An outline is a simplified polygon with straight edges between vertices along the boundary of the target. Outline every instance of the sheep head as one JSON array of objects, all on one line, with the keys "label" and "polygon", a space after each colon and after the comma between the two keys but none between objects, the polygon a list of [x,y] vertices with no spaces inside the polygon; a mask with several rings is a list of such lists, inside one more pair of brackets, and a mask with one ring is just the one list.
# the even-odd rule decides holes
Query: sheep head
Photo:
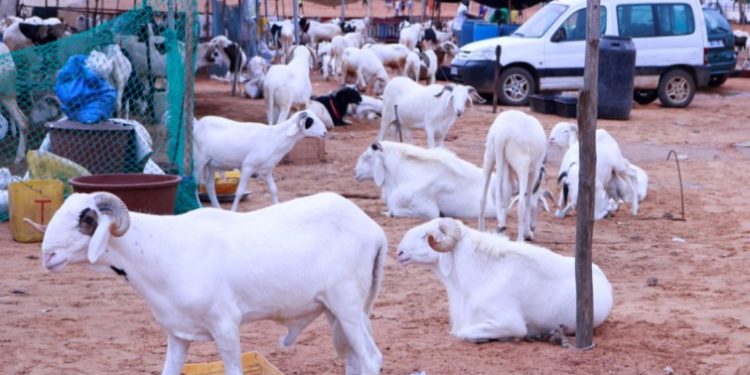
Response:
[{"label": "sheep head", "polygon": [[130,219],[127,207],[117,196],[106,192],[98,192],[90,194],[74,194],[69,197],[55,214],[46,227],[32,223],[37,230],[43,230],[45,234],[42,244],[42,252],[43,266],[50,271],[60,271],[68,264],[81,263],[88,260],[92,264],[97,262],[107,248],[107,244],[111,236],[120,237],[126,233],[130,225]]},{"label": "sheep head", "polygon": [[383,160],[384,156],[383,157],[384,150],[383,145],[379,142],[375,142],[362,153],[359,158],[355,167],[355,179],[357,182],[361,182],[367,179],[373,179],[377,186],[382,186],[385,178],[385,168]]},{"label": "sheep head", "polygon": [[296,126],[290,130],[290,136],[299,133],[306,137],[325,138],[327,131],[325,124],[310,110],[307,110],[299,112],[292,117],[296,119]]},{"label": "sheep head", "polygon": [[397,259],[401,264],[416,263],[431,265],[437,264],[442,274],[446,276],[450,274],[452,270],[453,260],[453,251],[456,247],[462,236],[461,223],[453,219],[443,218],[437,218],[409,230],[404,236],[397,249]]},{"label": "sheep head", "polygon": [[567,122],[559,122],[554,126],[550,132],[548,139],[548,144],[551,146],[557,145],[564,149],[566,149],[572,144],[578,141],[578,130],[577,125]]}]

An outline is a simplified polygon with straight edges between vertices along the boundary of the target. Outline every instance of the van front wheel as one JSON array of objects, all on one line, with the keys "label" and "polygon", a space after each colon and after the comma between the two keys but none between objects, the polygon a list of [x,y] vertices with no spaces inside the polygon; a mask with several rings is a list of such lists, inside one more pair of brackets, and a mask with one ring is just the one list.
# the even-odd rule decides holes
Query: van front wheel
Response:
[{"label": "van front wheel", "polygon": [[517,106],[528,105],[530,100],[530,96],[534,94],[536,90],[535,86],[535,82],[532,76],[526,69],[518,67],[511,67],[503,71],[500,77],[498,98],[503,105],[510,105]]},{"label": "van front wheel", "polygon": [[690,73],[682,69],[673,69],[664,74],[660,81],[658,91],[660,102],[666,107],[675,107],[680,108],[687,107],[692,100],[696,92],[696,87],[694,79]]}]

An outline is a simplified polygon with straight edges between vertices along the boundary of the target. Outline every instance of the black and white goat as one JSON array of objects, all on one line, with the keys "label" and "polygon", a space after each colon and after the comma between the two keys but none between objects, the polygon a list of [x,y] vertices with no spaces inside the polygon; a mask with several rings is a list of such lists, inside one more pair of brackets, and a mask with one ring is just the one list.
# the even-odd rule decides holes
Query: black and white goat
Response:
[{"label": "black and white goat", "polygon": [[362,102],[362,96],[356,89],[349,87],[344,87],[339,90],[327,95],[315,97],[311,99],[320,103],[324,106],[331,117],[335,126],[340,126],[349,125],[349,123],[344,121],[343,117],[347,115],[347,111],[350,104],[358,104]]}]

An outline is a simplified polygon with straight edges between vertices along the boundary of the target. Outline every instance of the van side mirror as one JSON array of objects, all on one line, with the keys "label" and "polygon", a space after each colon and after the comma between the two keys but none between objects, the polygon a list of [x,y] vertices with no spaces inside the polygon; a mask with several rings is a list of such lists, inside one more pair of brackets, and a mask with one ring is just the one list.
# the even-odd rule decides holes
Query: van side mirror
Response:
[{"label": "van side mirror", "polygon": [[566,39],[566,33],[565,29],[562,27],[555,31],[551,38],[551,42],[557,43],[558,42],[565,41]]}]

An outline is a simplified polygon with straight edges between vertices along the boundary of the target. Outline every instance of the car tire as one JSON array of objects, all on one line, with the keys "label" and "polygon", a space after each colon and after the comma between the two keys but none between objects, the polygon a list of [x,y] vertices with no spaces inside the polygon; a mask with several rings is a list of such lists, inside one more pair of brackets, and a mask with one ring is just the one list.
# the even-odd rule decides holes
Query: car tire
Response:
[{"label": "car tire", "polygon": [[651,103],[655,101],[658,97],[658,90],[634,90],[634,101],[642,105],[646,105]]},{"label": "car tire", "polygon": [[666,107],[684,108],[688,106],[692,100],[696,92],[696,87],[694,78],[689,72],[683,69],[672,69],[663,75],[659,83],[658,93],[661,103]]},{"label": "car tire", "polygon": [[727,80],[728,76],[726,75],[714,75],[710,77],[708,85],[710,87],[718,87],[724,84]]},{"label": "car tire", "polygon": [[532,75],[526,69],[519,67],[511,67],[502,71],[499,81],[499,89],[498,96],[500,103],[505,105],[520,106],[528,105],[530,100],[530,96],[536,93],[536,83]]}]

